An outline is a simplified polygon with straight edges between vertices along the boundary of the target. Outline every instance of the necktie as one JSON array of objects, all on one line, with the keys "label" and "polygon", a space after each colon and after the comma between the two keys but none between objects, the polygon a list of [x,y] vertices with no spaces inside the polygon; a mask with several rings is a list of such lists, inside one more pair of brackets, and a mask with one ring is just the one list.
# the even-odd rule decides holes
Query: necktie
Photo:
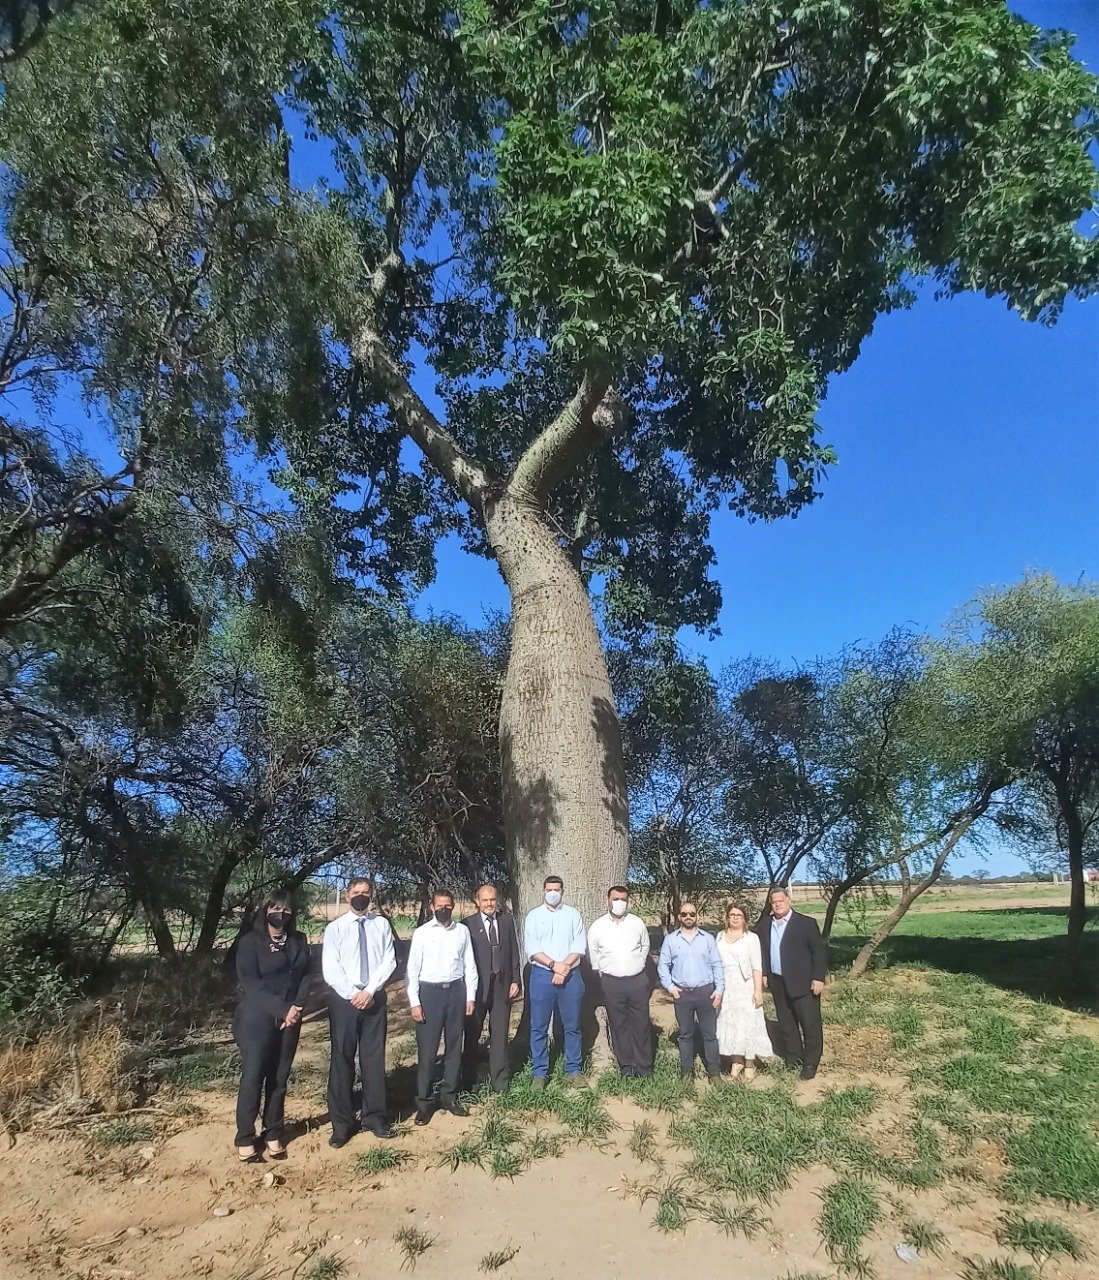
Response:
[{"label": "necktie", "polygon": [[499,975],[501,971],[500,967],[499,944],[498,930],[496,918],[492,917],[487,922],[488,932],[491,948],[491,975]]},{"label": "necktie", "polygon": [[357,919],[358,929],[358,942],[360,973],[359,980],[364,988],[367,984],[369,972],[369,963],[367,941],[365,931],[366,917],[361,917]]}]

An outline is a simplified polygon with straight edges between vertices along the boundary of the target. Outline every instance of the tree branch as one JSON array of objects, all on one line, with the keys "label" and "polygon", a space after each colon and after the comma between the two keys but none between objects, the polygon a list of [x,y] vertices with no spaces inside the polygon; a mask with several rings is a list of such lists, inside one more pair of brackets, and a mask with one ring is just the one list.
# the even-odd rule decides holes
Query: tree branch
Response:
[{"label": "tree branch", "polygon": [[489,480],[482,468],[466,456],[456,441],[438,421],[412,387],[407,377],[381,337],[369,324],[364,324],[351,342],[353,355],[389,408],[401,429],[416,443],[429,461],[452,486],[463,500],[475,506],[481,505],[489,487]]},{"label": "tree branch", "polygon": [[625,407],[611,387],[609,376],[604,370],[587,369],[583,376],[579,388],[558,416],[533,441],[518,460],[508,486],[509,492],[519,499],[542,505],[564,478],[606,438],[617,430],[624,419]]}]

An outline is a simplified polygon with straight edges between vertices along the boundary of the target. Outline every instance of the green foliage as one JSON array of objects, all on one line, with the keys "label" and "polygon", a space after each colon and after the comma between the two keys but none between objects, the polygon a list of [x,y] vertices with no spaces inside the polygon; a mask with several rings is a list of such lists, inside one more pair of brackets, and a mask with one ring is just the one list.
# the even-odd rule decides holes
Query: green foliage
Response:
[{"label": "green foliage", "polygon": [[1084,1255],[1083,1244],[1076,1234],[1062,1224],[1046,1220],[1013,1217],[1006,1220],[996,1233],[996,1239],[1002,1245],[1030,1253],[1039,1266],[1054,1255],[1063,1255],[1080,1260]]},{"label": "green foliage", "polygon": [[435,1237],[421,1231],[417,1228],[407,1226],[399,1229],[394,1235],[394,1240],[401,1250],[404,1256],[401,1269],[407,1269],[414,1270],[419,1259],[435,1242]]},{"label": "green foliage", "polygon": [[866,1274],[867,1267],[858,1251],[880,1215],[879,1201],[872,1185],[861,1179],[842,1179],[826,1189],[822,1196],[822,1209],[818,1224],[830,1258],[843,1268]]},{"label": "green foliage", "polygon": [[320,1254],[309,1260],[301,1274],[307,1280],[337,1280],[346,1271],[347,1265],[345,1260],[334,1254]]},{"label": "green foliage", "polygon": [[913,1246],[921,1253],[939,1255],[946,1242],[946,1233],[935,1224],[922,1219],[908,1219],[902,1223],[901,1229],[904,1240]]},{"label": "green foliage", "polygon": [[970,1258],[965,1260],[965,1268],[962,1274],[962,1280],[1038,1280],[1038,1273],[1030,1266],[1003,1259],[988,1260],[979,1258]]},{"label": "green foliage", "polygon": [[400,1168],[412,1158],[410,1152],[388,1145],[376,1146],[356,1157],[352,1165],[355,1171],[366,1176],[370,1176]]},{"label": "green foliage", "polygon": [[501,1249],[492,1251],[483,1256],[479,1264],[479,1271],[486,1274],[493,1274],[515,1258],[519,1252],[521,1247],[510,1244]]},{"label": "green foliage", "polygon": [[103,1147],[126,1146],[151,1141],[155,1135],[155,1129],[152,1124],[124,1115],[102,1121],[93,1126],[91,1132],[93,1139]]}]

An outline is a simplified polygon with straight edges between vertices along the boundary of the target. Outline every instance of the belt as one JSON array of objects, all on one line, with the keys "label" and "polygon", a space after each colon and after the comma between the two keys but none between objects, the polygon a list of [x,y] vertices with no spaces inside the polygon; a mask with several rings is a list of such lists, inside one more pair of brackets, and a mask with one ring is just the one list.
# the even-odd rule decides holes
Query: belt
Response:
[{"label": "belt", "polygon": [[462,985],[464,988],[464,978],[460,978],[443,982],[433,982],[421,981],[419,985],[422,988],[428,988],[440,990],[447,990],[455,986]]},{"label": "belt", "polygon": [[695,991],[704,990],[707,988],[716,986],[713,982],[708,983],[697,986],[689,986],[681,985],[679,990],[686,991]]}]

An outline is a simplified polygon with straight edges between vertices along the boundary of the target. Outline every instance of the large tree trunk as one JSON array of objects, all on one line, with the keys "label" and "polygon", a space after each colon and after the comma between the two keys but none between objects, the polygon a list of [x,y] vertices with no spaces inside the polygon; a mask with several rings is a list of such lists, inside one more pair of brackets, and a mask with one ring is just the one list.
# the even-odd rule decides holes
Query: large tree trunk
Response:
[{"label": "large tree trunk", "polygon": [[626,876],[628,814],[619,722],[601,644],[585,585],[539,512],[504,494],[485,503],[486,528],[512,598],[512,646],[503,692],[500,720],[505,830],[519,917],[542,901],[543,879],[551,873],[564,878],[566,900],[578,907],[587,925],[606,910],[606,890]]},{"label": "large tree trunk", "polygon": [[1061,803],[1062,819],[1065,828],[1070,886],[1070,896],[1068,926],[1068,937],[1077,939],[1083,934],[1086,922],[1086,896],[1084,866],[1084,833],[1078,810],[1070,799]]},{"label": "large tree trunk", "polygon": [[202,921],[195,949],[196,954],[207,954],[213,951],[216,944],[225,906],[225,897],[232,875],[240,861],[240,853],[233,847],[223,854],[213,874],[204,906]]}]

